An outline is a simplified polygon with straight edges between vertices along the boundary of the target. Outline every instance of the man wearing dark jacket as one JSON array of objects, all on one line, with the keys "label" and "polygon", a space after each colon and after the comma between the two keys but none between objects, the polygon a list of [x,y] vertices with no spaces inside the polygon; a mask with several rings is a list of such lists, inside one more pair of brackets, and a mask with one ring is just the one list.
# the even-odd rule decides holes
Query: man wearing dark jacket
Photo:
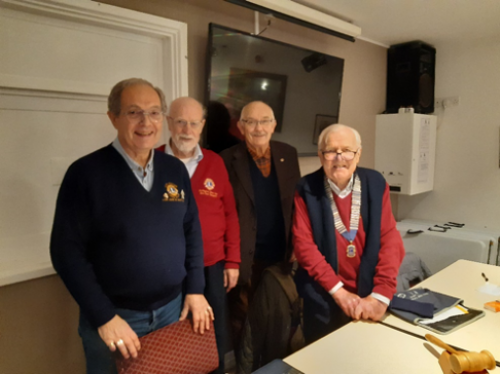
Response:
[{"label": "man wearing dark jacket", "polygon": [[265,103],[257,101],[248,104],[242,110],[238,126],[239,130],[245,138],[245,142],[232,147],[222,152],[221,155],[224,160],[235,195],[240,224],[241,254],[240,276],[238,284],[229,294],[229,305],[236,350],[238,349],[241,330],[246,317],[249,303],[265,268],[278,263],[289,261],[291,254],[291,239],[292,209],[295,186],[300,177],[298,161],[296,149],[289,145],[270,140],[276,126],[273,110]]}]

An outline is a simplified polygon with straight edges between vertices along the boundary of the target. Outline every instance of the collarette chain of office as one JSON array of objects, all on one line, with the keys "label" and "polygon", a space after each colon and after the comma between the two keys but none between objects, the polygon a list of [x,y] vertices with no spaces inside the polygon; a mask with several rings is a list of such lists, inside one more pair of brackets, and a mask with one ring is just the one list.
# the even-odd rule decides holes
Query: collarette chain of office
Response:
[{"label": "collarette chain of office", "polygon": [[332,190],[329,185],[327,177],[325,175],[324,184],[326,193],[330,201],[335,227],[342,236],[350,242],[346,249],[346,253],[347,257],[352,258],[356,256],[356,248],[353,242],[358,231],[360,214],[361,198],[361,183],[357,173],[355,176],[352,194],[352,198],[350,220],[350,227],[348,232],[342,221],[334,200]]}]

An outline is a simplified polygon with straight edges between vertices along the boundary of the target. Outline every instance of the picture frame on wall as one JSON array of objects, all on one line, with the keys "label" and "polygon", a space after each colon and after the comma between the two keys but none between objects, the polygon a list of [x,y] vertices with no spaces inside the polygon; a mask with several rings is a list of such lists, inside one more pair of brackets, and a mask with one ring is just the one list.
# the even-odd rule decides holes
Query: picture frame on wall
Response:
[{"label": "picture frame on wall", "polygon": [[314,128],[313,139],[313,144],[316,145],[318,144],[318,140],[319,136],[324,128],[328,127],[329,125],[338,123],[338,116],[331,115],[317,114],[316,115]]}]

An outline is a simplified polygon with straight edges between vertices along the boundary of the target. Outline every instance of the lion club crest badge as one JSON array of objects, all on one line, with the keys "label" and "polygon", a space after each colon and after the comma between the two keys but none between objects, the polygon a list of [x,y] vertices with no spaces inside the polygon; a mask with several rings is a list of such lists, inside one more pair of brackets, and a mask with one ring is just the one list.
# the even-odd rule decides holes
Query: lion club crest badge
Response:
[{"label": "lion club crest badge", "polygon": [[212,179],[208,178],[206,178],[206,179],[203,184],[204,184],[205,188],[210,191],[214,189],[215,185],[214,181]]},{"label": "lion club crest badge", "polygon": [[172,183],[166,183],[165,186],[166,191],[163,195],[163,197],[162,201],[184,202],[185,193],[182,189],[179,194],[178,186]]},{"label": "lion club crest badge", "polygon": [[211,191],[215,188],[215,184],[214,181],[210,178],[206,178],[204,182],[203,183],[203,187],[204,185],[205,189],[200,189],[198,190],[200,195],[208,196],[213,198],[217,198],[218,194],[217,192],[213,191]]}]

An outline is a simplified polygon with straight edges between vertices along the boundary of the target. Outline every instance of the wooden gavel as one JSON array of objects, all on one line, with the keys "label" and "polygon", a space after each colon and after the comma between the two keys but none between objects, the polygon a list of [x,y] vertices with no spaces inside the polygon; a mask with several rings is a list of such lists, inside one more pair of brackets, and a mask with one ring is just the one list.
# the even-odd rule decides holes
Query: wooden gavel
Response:
[{"label": "wooden gavel", "polygon": [[495,368],[496,362],[492,354],[486,350],[479,352],[472,352],[458,351],[453,348],[434,336],[426,333],[425,337],[428,341],[442,348],[451,353],[449,360],[452,372],[458,374],[464,372],[473,373],[482,372],[486,369],[491,370]]}]

